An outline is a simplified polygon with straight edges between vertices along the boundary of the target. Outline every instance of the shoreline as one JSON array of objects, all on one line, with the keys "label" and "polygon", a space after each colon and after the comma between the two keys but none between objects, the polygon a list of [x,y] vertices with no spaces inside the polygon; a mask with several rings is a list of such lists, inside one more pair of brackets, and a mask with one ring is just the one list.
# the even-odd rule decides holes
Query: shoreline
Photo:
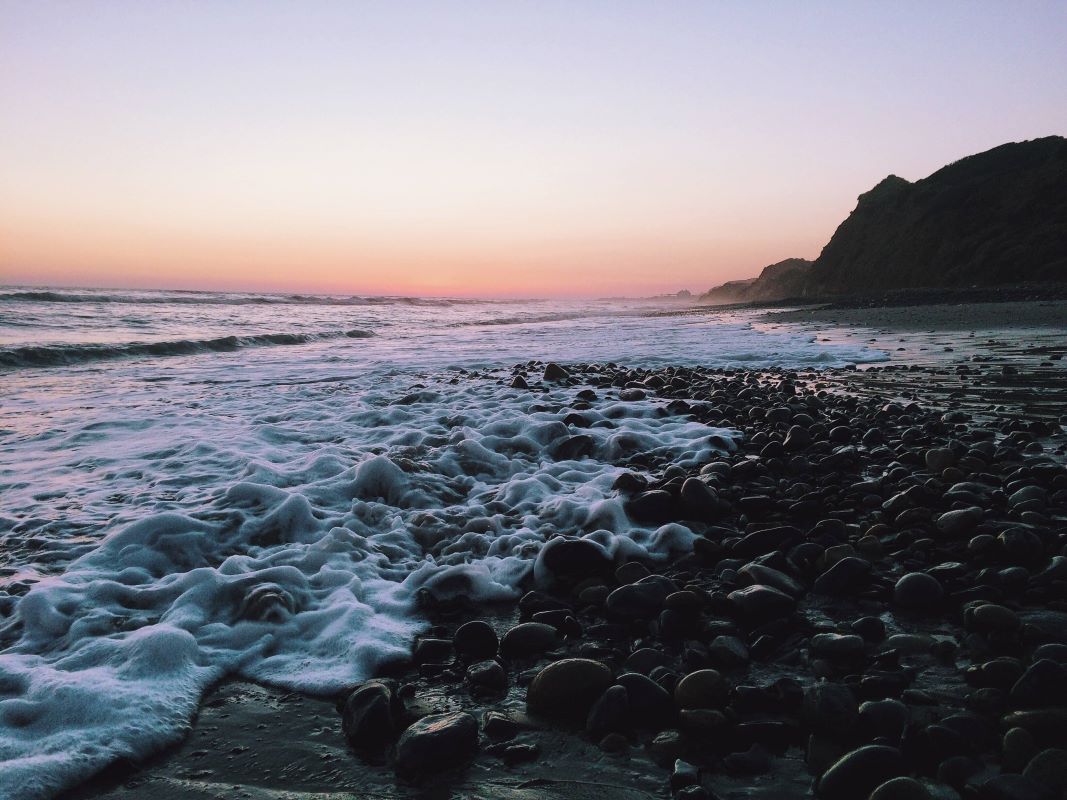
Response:
[{"label": "shoreline", "polygon": [[[1002,728],[1008,718],[1034,752],[1066,744],[1042,722],[1044,710],[1014,688],[1022,677],[1067,663],[1067,581],[1061,552],[1067,515],[1062,354],[1067,334],[1058,335],[1055,352],[1033,350],[1026,327],[990,343],[956,335],[952,352],[931,350],[942,331],[919,331],[905,344],[931,363],[881,363],[860,369],[742,371],[665,368],[630,372],[632,388],[670,403],[668,413],[693,415],[708,425],[745,430],[741,450],[693,470],[657,463],[620,487],[632,518],[684,523],[697,534],[692,554],[661,564],[605,564],[581,549],[556,563],[550,582],[512,605],[449,604],[426,609],[432,627],[410,663],[390,671],[388,689],[400,704],[398,728],[426,713],[469,711],[479,727],[478,747],[453,754],[466,768],[427,773],[421,785],[397,774],[388,752],[363,761],[344,740],[360,725],[325,702],[228,681],[207,697],[188,740],[140,768],[113,770],[64,795],[71,800],[142,800],[161,795],[199,800],[239,786],[245,797],[398,797],[478,793],[510,798],[612,796],[701,798],[808,797],[812,780],[863,741],[892,748],[881,756],[930,791],[1023,779]],[[545,666],[570,658],[601,663],[627,700],[586,732],[586,718],[566,712],[598,698],[542,699],[540,714],[527,714],[528,687]],[[465,656],[454,638],[461,623],[486,619],[502,642],[495,658]],[[822,782],[820,797],[864,797],[872,788],[842,766]],[[925,730],[947,728],[955,744],[931,763]],[[568,364],[575,393],[592,369]],[[692,673],[704,673],[693,692],[678,692],[678,682]],[[899,579],[914,572],[913,586],[902,600]],[[619,388],[594,385],[598,397],[612,397]],[[859,337],[869,331],[844,329],[837,335]],[[534,390],[541,375],[526,371]]]}]

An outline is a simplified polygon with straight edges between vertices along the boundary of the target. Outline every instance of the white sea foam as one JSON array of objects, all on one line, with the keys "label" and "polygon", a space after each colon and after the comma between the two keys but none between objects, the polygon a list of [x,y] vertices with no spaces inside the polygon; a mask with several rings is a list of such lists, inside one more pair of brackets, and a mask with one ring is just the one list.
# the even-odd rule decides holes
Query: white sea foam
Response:
[{"label": "white sea foam", "polygon": [[[489,311],[462,306],[433,328],[386,317],[331,320],[337,329],[372,328],[380,335],[289,347],[118,361],[15,373],[6,377],[4,409],[0,409],[0,540],[6,561],[0,575],[3,651],[0,655],[0,798],[48,797],[120,757],[139,758],[181,738],[206,687],[229,674],[308,692],[333,693],[364,679],[382,662],[405,654],[423,622],[416,605],[424,594],[443,599],[463,595],[479,601],[514,599],[526,580],[546,580],[534,566],[543,542],[557,534],[589,537],[619,562],[636,557],[660,560],[691,548],[693,533],[683,526],[639,527],[627,518],[611,485],[633,456],[697,465],[731,442],[731,433],[663,412],[661,401],[624,402],[604,390],[584,414],[590,426],[574,429],[563,423],[575,400],[576,387],[529,392],[509,389],[506,374],[461,375],[444,367],[508,363],[534,356],[560,359],[800,366],[882,358],[864,349],[820,346],[809,338],[700,319],[614,316],[447,327]],[[574,432],[594,437],[592,457],[556,461],[554,446]],[[309,304],[305,329],[322,330],[327,307]]]}]

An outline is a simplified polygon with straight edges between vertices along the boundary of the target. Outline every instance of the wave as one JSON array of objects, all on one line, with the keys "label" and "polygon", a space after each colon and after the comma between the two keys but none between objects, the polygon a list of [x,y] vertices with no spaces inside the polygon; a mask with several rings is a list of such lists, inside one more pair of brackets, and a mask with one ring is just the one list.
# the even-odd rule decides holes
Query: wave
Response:
[{"label": "wave", "polygon": [[602,310],[586,309],[586,310],[520,315],[482,319],[472,319],[457,321],[446,326],[455,328],[485,326],[501,326],[546,323],[593,318],[646,316],[647,315],[630,309],[620,310]]},{"label": "wave", "polygon": [[117,344],[94,343],[6,347],[0,348],[0,369],[14,369],[32,367],[55,367],[115,358],[177,356],[216,352],[229,352],[248,347],[298,345],[339,338],[368,338],[374,336],[372,332],[358,329],[343,331],[330,331],[314,333],[281,333],[238,336],[234,335],[205,339],[190,339],[150,342],[136,342]]},{"label": "wave", "polygon": [[464,298],[431,298],[392,296],[334,296],[297,294],[279,295],[173,292],[121,294],[109,294],[89,292],[74,292],[50,290],[25,290],[0,293],[0,302],[76,303],[158,304],[211,305],[295,305],[362,306],[397,305],[435,307],[445,307],[493,303],[493,301]]}]

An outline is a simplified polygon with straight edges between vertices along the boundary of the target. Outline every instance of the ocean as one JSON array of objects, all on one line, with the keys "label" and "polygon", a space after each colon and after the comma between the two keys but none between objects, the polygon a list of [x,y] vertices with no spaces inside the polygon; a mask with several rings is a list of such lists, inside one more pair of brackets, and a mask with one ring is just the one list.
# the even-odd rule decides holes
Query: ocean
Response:
[{"label": "ocean", "polygon": [[[621,398],[618,390],[541,382],[545,362],[600,364],[605,375],[667,364],[750,370],[768,367],[825,368],[887,359],[881,350],[823,342],[786,325],[769,332],[741,314],[691,313],[674,300],[504,301],[186,292],[4,288],[0,301],[0,798],[49,797],[121,757],[140,758],[182,737],[206,688],[229,675],[324,696],[354,685],[387,661],[405,655],[424,622],[418,603],[465,596],[478,601],[512,600],[537,579],[541,544],[555,535],[585,536],[613,555],[664,559],[689,547],[694,534],[679,523],[648,529],[628,520],[612,483],[623,471],[666,459],[693,467],[733,448],[740,433],[666,411],[666,400]],[[592,436],[591,452],[570,458],[559,445],[575,433]],[[511,388],[515,371],[525,373],[532,389]]]}]

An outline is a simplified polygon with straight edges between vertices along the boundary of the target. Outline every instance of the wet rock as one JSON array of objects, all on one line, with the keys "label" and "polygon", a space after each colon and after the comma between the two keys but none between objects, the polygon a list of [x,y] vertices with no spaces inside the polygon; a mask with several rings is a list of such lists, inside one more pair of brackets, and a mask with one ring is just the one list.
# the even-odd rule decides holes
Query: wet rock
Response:
[{"label": "wet rock", "polygon": [[1067,667],[1054,661],[1045,659],[1033,663],[1011,688],[1009,699],[1014,706],[1021,708],[1038,708],[1052,705],[1057,706],[1067,705]]},{"label": "wet rock", "polygon": [[641,492],[630,498],[624,504],[625,511],[635,521],[641,523],[659,524],[671,521],[677,517],[680,510],[677,502],[671,493],[663,490],[656,489]]},{"label": "wet rock", "polygon": [[557,718],[585,718],[593,704],[612,683],[611,671],[603,663],[589,659],[571,658],[554,662],[543,668],[530,683],[527,692],[527,706],[530,713]]},{"label": "wet rock", "polygon": [[760,624],[787,616],[793,612],[795,605],[794,600],[784,593],[772,587],[757,584],[731,592],[727,598],[731,606],[742,620],[750,624]]},{"label": "wet rock", "polygon": [[746,750],[742,752],[731,753],[724,757],[723,762],[724,769],[730,774],[741,775],[757,775],[765,773],[770,770],[772,761],[771,756],[761,744],[753,744]]},{"label": "wet rock", "polygon": [[678,758],[675,762],[670,778],[670,787],[672,792],[677,792],[686,787],[690,787],[698,785],[700,781],[699,768],[695,765]]},{"label": "wet rock", "polygon": [[769,553],[787,550],[791,546],[799,542],[803,538],[800,530],[792,526],[781,526],[755,531],[744,536],[732,548],[735,556],[748,559]]},{"label": "wet rock", "polygon": [[1007,772],[1021,772],[1038,751],[1038,747],[1033,735],[1028,731],[1022,728],[1011,728],[1004,735],[1002,742],[1002,769]]},{"label": "wet rock", "polygon": [[452,657],[452,642],[446,639],[426,638],[418,641],[414,647],[412,659],[415,664],[436,663],[442,663],[450,661]]},{"label": "wet rock", "polygon": [[846,736],[851,732],[858,719],[858,703],[852,691],[841,683],[823,682],[809,687],[805,690],[803,704],[803,719],[811,730],[834,737]]},{"label": "wet rock", "polygon": [[712,663],[717,667],[724,669],[736,669],[746,666],[750,659],[749,650],[738,637],[721,635],[715,638],[708,647],[708,656]]},{"label": "wet rock", "polygon": [[1022,773],[1024,777],[1029,779],[1040,785],[1051,789],[1062,797],[1067,789],[1067,750],[1051,748],[1040,752],[1029,762]]},{"label": "wet rock", "polygon": [[811,651],[821,657],[832,660],[845,661],[854,659],[863,655],[865,647],[865,643],[862,637],[854,634],[845,634],[825,633],[814,636],[811,641]]},{"label": "wet rock", "polygon": [[513,739],[522,729],[518,722],[505,714],[495,711],[487,711],[483,718],[483,729],[486,735],[493,741],[505,741]]},{"label": "wet rock", "polygon": [[464,712],[429,715],[415,722],[404,731],[397,743],[396,764],[398,773],[405,777],[414,778],[460,765],[470,760],[478,749],[478,726],[474,717]]},{"label": "wet rock", "polygon": [[716,493],[703,481],[694,477],[690,477],[683,482],[680,491],[680,496],[686,515],[694,519],[708,521],[716,520],[720,514],[720,504]]},{"label": "wet rock", "polygon": [[534,569],[539,581],[559,580],[564,581],[582,580],[590,577],[608,574],[613,566],[612,560],[602,546],[588,539],[557,537],[548,541],[538,554]]},{"label": "wet rock", "polygon": [[616,683],[626,688],[628,697],[631,720],[635,726],[657,730],[670,723],[674,716],[674,707],[669,693],[647,676],[636,673],[624,673],[616,678]]},{"label": "wet rock", "polygon": [[550,382],[557,382],[566,380],[570,377],[570,373],[558,364],[549,362],[546,366],[543,376],[543,380]]},{"label": "wet rock", "polygon": [[890,780],[878,786],[869,796],[869,800],[932,800],[932,796],[925,786],[913,778],[902,776]]},{"label": "wet rock", "polygon": [[348,740],[356,749],[383,750],[389,747],[399,730],[399,723],[403,708],[395,690],[395,684],[385,680],[372,680],[365,683],[355,689],[344,702],[341,712],[343,732]]},{"label": "wet rock", "polygon": [[967,610],[964,617],[966,627],[971,630],[1009,632],[1018,630],[1020,626],[1019,616],[1013,611],[1001,605],[989,603],[983,603]]},{"label": "wet rock", "polygon": [[872,643],[877,643],[883,641],[886,636],[885,625],[880,618],[868,616],[858,619],[852,623],[852,630],[866,641]]},{"label": "wet rock", "polygon": [[1013,774],[1001,774],[986,781],[978,786],[975,795],[979,800],[1058,800],[1057,794],[1052,790],[1027,777]]},{"label": "wet rock", "polygon": [[669,579],[656,575],[651,575],[635,583],[622,586],[610,593],[605,601],[608,613],[618,617],[629,618],[650,618],[657,615],[662,608],[664,600],[678,588]]},{"label": "wet rock", "polygon": [[595,740],[600,740],[607,734],[613,732],[622,732],[628,730],[630,714],[628,694],[624,686],[614,684],[603,693],[589,711],[586,722],[586,732]]},{"label": "wet rock", "polygon": [[499,645],[499,639],[494,629],[487,623],[481,620],[472,620],[461,625],[456,631],[453,637],[452,643],[455,650],[461,657],[473,660],[483,660],[492,658],[496,655]]},{"label": "wet rock", "polygon": [[595,450],[595,440],[592,436],[585,434],[579,434],[562,439],[551,447],[551,455],[556,461],[573,460],[579,460],[586,457],[592,456]]},{"label": "wet rock", "polygon": [[529,389],[529,384],[522,375],[516,375],[510,384],[511,388],[520,389]]},{"label": "wet rock", "polygon": [[497,661],[487,660],[472,664],[466,671],[466,679],[472,688],[489,692],[498,692],[507,689],[507,677],[501,665]]},{"label": "wet rock", "polygon": [[894,588],[894,603],[899,607],[914,613],[923,613],[932,614],[938,610],[944,595],[944,590],[935,577],[923,572],[913,572],[905,575],[898,580]]},{"label": "wet rock", "polygon": [[961,537],[968,534],[982,521],[984,513],[982,509],[976,506],[972,506],[965,508],[946,512],[939,515],[936,520],[936,527],[949,537]]},{"label": "wet rock", "polygon": [[868,740],[878,737],[882,737],[889,740],[896,741],[900,739],[908,722],[910,714],[907,705],[897,699],[885,699],[874,701],[868,701],[860,704],[857,721],[859,730]]},{"label": "wet rock", "polygon": [[901,752],[895,748],[878,745],[866,745],[848,753],[832,765],[819,779],[816,789],[816,795],[823,800],[855,800],[869,796],[871,792],[892,778],[906,775],[907,767]]},{"label": "wet rock", "polygon": [[728,698],[729,688],[722,676],[716,669],[702,669],[688,674],[679,681],[674,690],[674,697],[675,705],[680,709],[720,709],[725,705]]},{"label": "wet rock", "polygon": [[957,460],[955,453],[950,448],[943,447],[928,449],[923,457],[927,468],[934,472],[939,474],[945,469],[954,465]]},{"label": "wet rock", "polygon": [[853,594],[864,588],[868,584],[871,567],[869,561],[853,556],[846,556],[835,563],[818,577],[814,583],[813,589],[816,593],[834,596],[841,596]]},{"label": "wet rock", "polygon": [[556,646],[559,640],[557,631],[553,626],[541,623],[530,622],[519,624],[506,632],[500,643],[500,652],[503,657],[510,659],[536,656]]}]

